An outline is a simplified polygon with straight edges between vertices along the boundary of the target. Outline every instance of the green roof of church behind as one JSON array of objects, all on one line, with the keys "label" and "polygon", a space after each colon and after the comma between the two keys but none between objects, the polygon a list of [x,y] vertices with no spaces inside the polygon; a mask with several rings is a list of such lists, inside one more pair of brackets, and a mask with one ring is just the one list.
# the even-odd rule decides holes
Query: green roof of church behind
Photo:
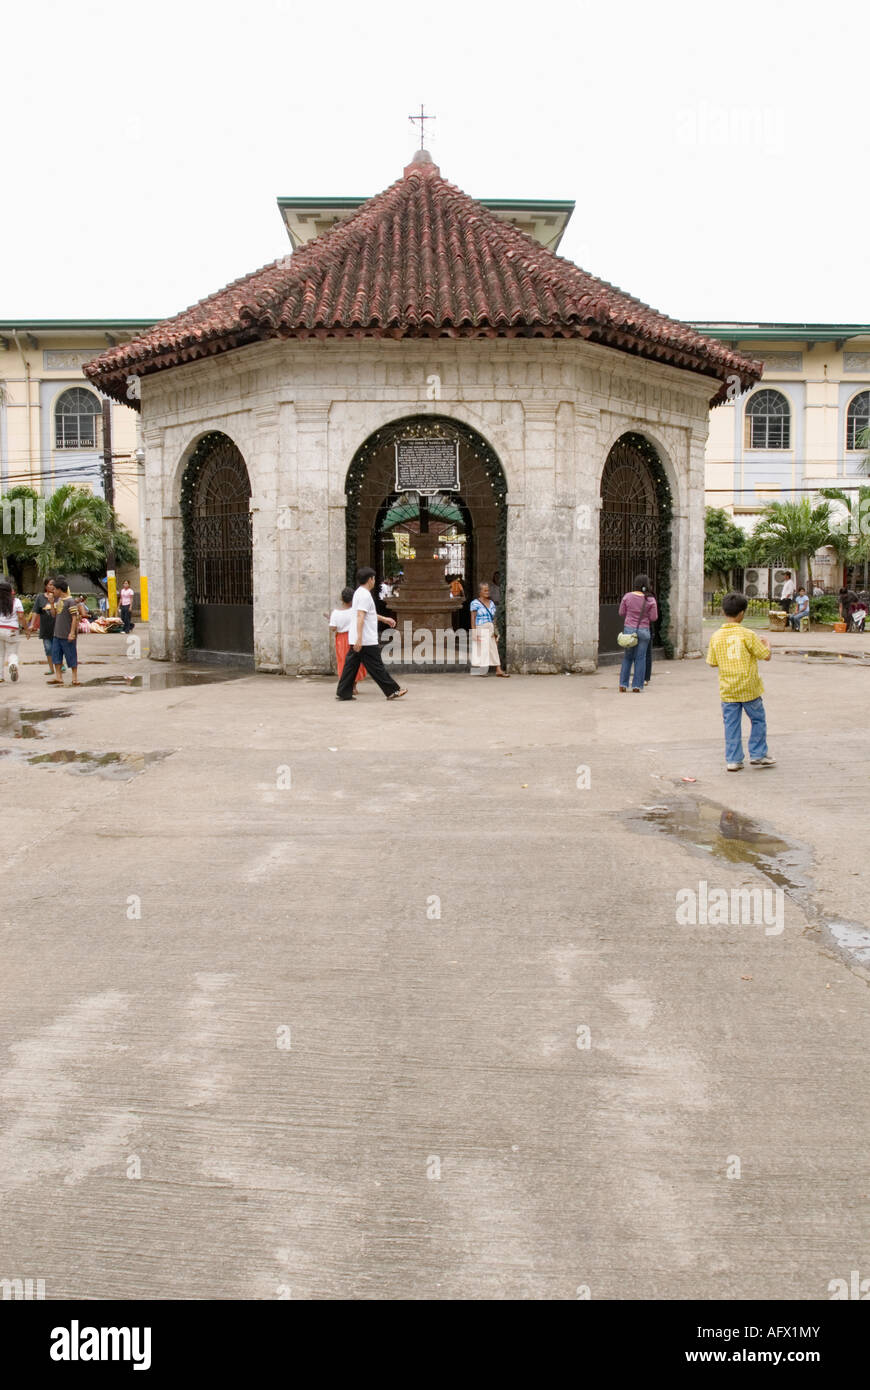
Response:
[{"label": "green roof of church behind", "polygon": [[443,179],[425,151],[418,151],[401,179],[293,253],[233,283],[127,343],[114,346],[83,367],[86,376],[107,395],[129,402],[128,375],[142,376],[268,338],[580,338],[707,376],[721,383],[711,403],[723,401],[731,383],[745,390],[761,377],[761,364],[659,312],[563,259]]}]

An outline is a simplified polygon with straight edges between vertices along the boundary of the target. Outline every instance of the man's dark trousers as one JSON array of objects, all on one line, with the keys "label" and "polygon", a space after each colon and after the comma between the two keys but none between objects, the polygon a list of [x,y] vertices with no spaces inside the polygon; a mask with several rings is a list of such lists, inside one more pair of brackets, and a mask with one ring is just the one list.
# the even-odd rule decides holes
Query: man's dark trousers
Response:
[{"label": "man's dark trousers", "polygon": [[355,677],[360,665],[364,664],[367,672],[374,680],[385,695],[390,696],[401,688],[388,672],[384,665],[379,645],[363,646],[358,653],[351,644],[346,655],[342,674],[337,687],[337,699],[348,700],[352,698]]}]

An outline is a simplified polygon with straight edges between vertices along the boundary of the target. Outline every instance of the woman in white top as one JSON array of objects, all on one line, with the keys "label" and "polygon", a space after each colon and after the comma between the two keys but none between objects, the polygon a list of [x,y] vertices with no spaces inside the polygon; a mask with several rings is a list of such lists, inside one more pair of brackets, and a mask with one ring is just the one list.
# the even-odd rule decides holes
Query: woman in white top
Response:
[{"label": "woman in white top", "polygon": [[4,578],[0,580],[0,674],[0,683],[4,682],[7,666],[9,673],[9,678],[13,683],[19,680],[19,665],[18,650],[21,630],[24,625],[24,611],[22,602],[15,594],[12,585],[8,579]]},{"label": "woman in white top", "polygon": [[486,674],[490,665],[495,665],[497,676],[507,678],[509,674],[502,669],[495,634],[495,622],[496,604],[490,600],[490,589],[488,584],[482,583],[479,587],[479,597],[470,604],[471,640],[471,665],[476,674]]},{"label": "woman in white top", "polygon": [[[339,679],[342,673],[349,646],[349,638],[353,614],[352,606],[353,590],[347,586],[341,593],[341,606],[333,610],[329,617],[330,631],[334,633],[337,668]],[[355,679],[355,686],[366,676],[365,667],[361,664]]]}]

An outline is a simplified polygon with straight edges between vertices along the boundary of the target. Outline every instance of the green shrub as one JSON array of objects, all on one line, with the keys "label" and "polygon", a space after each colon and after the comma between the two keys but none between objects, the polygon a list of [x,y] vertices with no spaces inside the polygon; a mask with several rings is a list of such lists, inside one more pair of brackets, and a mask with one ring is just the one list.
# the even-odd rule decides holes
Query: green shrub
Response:
[{"label": "green shrub", "polygon": [[810,617],[813,622],[822,623],[835,622],[840,618],[836,596],[832,595],[821,595],[810,598]]}]

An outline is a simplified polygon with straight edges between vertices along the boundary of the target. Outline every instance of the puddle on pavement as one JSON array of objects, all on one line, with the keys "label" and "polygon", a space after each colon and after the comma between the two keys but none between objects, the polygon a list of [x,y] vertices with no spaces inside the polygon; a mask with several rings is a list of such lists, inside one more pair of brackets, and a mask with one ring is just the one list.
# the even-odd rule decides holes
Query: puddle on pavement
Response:
[{"label": "puddle on pavement", "polygon": [[796,843],[785,841],[763,829],[756,821],[710,802],[693,800],[646,808],[640,815],[629,818],[662,834],[671,836],[696,849],[732,863],[749,865],[763,873],[778,886],[796,893],[805,892],[810,884],[809,870],[812,860],[810,850]]},{"label": "puddle on pavement", "polygon": [[778,837],[762,823],[715,803],[693,797],[645,807],[625,818],[632,828],[643,833],[662,834],[675,839],[691,850],[737,865],[745,865],[761,873],[793,900],[815,928],[820,930],[826,945],[848,964],[870,965],[870,931],[860,924],[829,916],[819,909],[813,897],[812,852],[807,845]]},{"label": "puddle on pavement", "polygon": [[28,709],[14,707],[0,710],[0,734],[23,739],[45,738],[45,733],[37,727],[41,723],[54,719],[71,717],[73,711],[62,709]]},{"label": "puddle on pavement", "polygon": [[862,963],[870,965],[870,931],[856,924],[829,920],[826,926],[840,947]]},{"label": "puddle on pavement", "polygon": [[246,669],[233,669],[229,671],[213,670],[200,671],[174,670],[154,671],[131,676],[119,675],[97,677],[84,680],[81,684],[87,687],[100,687],[113,686],[122,690],[162,690],[228,682],[254,673]]},{"label": "puddle on pavement", "polygon": [[0,757],[23,761],[32,766],[50,766],[65,765],[73,772],[83,775],[95,774],[108,780],[127,781],[145,770],[147,766],[171,756],[171,750],[142,753],[101,752],[82,752],[64,749],[38,754],[27,754],[17,749],[0,749]]},{"label": "puddle on pavement", "polygon": [[852,652],[842,653],[827,649],[813,649],[789,648],[781,647],[773,650],[783,655],[799,657],[812,662],[823,662],[833,664],[845,662],[856,663],[863,666],[870,666],[870,658],[866,652]]}]

